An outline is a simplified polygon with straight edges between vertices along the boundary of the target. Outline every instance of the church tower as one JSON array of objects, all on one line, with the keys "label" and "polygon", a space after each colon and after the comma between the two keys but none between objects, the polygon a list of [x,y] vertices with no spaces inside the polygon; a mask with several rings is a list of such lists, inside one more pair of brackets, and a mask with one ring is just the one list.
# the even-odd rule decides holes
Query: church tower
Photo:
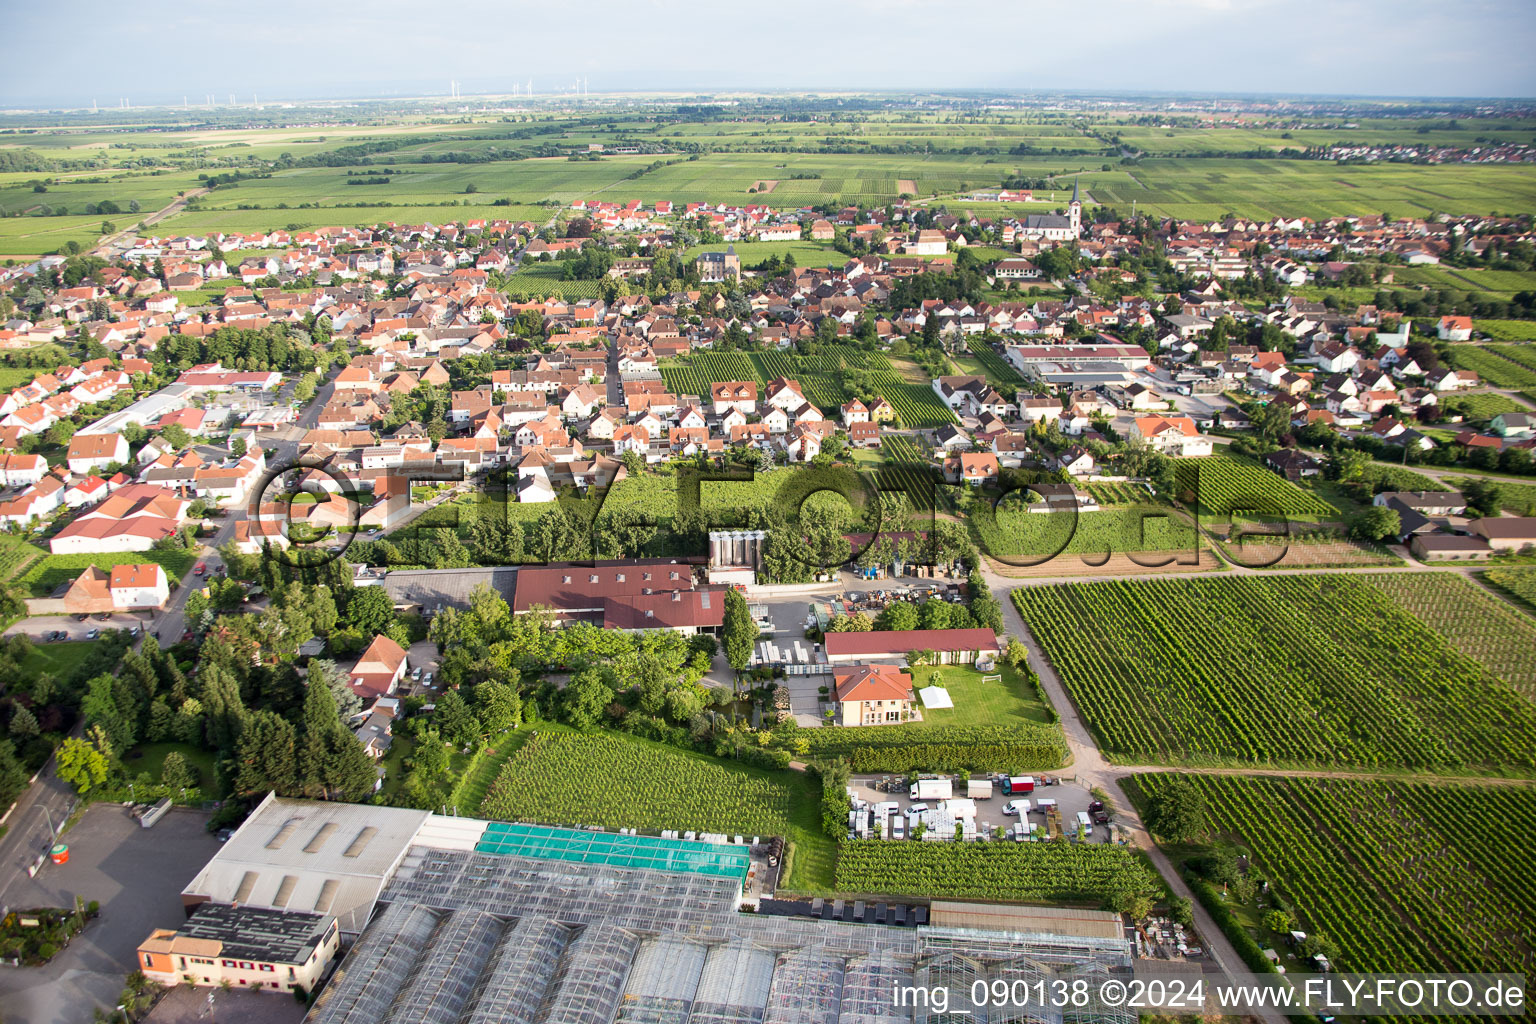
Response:
[{"label": "church tower", "polygon": [[1081,215],[1082,207],[1078,182],[1075,177],[1073,194],[1069,206],[1069,220],[1071,236],[1075,238],[1081,237]]}]

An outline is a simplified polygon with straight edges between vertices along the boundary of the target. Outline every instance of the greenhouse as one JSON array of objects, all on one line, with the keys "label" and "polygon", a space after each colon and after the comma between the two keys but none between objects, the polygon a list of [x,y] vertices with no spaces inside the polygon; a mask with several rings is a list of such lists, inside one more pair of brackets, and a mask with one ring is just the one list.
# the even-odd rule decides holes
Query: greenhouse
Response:
[{"label": "greenhouse", "polygon": [[[643,837],[521,827],[485,834],[474,849],[413,846],[381,898],[383,906],[310,1011],[310,1024],[391,1024],[427,1020],[452,1024],[878,1024],[929,1020],[923,1012],[893,1005],[895,987],[916,984],[969,985],[973,980],[1047,978],[1063,973],[1129,967],[1132,951],[1123,936],[987,931],[936,927],[902,928],[739,911],[739,878],[674,866],[660,869],[629,866],[639,856],[669,864],[672,844],[708,850],[709,844],[657,840],[661,846],[633,843]],[[1134,1024],[1132,1015],[1099,1015],[1094,1019]]]}]

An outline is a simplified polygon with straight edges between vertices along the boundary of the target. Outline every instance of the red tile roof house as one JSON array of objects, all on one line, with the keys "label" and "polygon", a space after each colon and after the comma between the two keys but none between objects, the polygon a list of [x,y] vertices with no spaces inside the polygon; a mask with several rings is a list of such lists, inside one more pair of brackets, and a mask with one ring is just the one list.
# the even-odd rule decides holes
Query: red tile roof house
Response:
[{"label": "red tile roof house", "polygon": [[579,621],[601,624],[604,628],[630,630],[670,629],[689,635],[701,632],[717,634],[723,622],[724,586],[695,586],[692,564],[668,559],[639,559],[582,563],[560,563],[544,566],[519,568],[512,607],[515,614],[525,614],[535,606],[551,608],[557,626]]},{"label": "red tile roof house", "polygon": [[405,673],[407,666],[407,655],[398,643],[385,636],[378,635],[359,657],[349,674],[350,687],[366,704],[378,698],[390,695]]},{"label": "red tile roof house", "polygon": [[988,628],[827,633],[823,640],[829,664],[846,665],[866,662],[875,658],[904,658],[910,651],[934,651],[940,664],[972,664],[981,654],[995,658],[1002,652],[997,638]]},{"label": "red tile roof house", "polygon": [[834,694],[839,707],[838,724],[849,726],[896,724],[916,720],[922,716],[913,709],[914,692],[911,677],[896,665],[867,665],[834,672]]},{"label": "red tile roof house", "polygon": [[129,454],[129,442],[120,434],[76,434],[71,440],[68,451],[67,462],[71,472],[84,475],[113,464],[126,462]]}]

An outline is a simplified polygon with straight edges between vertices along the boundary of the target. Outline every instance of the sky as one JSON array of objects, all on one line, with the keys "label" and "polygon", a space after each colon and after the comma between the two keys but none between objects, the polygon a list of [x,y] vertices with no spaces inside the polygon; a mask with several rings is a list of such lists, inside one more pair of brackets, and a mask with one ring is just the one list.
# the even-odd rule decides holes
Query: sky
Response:
[{"label": "sky", "polygon": [[1069,3],[977,3],[964,0],[558,0],[371,0],[363,5],[269,0],[253,6],[72,0],[67,26],[52,5],[10,3],[3,19],[8,51],[0,70],[0,108],[51,106],[177,104],[209,95],[261,101],[445,94],[453,78],[464,95],[507,92],[532,77],[536,96],[550,94],[584,76],[590,91],[688,90],[1058,90],[1536,98],[1536,0],[1079,0]]}]

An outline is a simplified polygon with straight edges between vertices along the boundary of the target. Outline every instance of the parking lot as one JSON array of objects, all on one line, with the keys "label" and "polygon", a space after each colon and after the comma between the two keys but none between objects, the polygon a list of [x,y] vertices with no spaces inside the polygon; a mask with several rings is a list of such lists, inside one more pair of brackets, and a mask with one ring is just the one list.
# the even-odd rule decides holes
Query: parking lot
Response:
[{"label": "parking lot", "polygon": [[[408,695],[420,695],[431,701],[440,695],[440,682],[436,676],[439,660],[436,643],[432,641],[423,641],[409,646],[407,653],[408,670],[401,687]],[[430,684],[427,679],[429,673],[432,677]]]},{"label": "parking lot", "polygon": [[63,865],[45,864],[34,879],[20,873],[0,896],[0,902],[9,908],[71,907],[77,894],[83,901],[99,901],[100,916],[46,966],[30,968],[0,967],[0,1001],[7,1024],[73,1024],[88,1019],[92,1006],[112,1009],[135,962],[137,946],[155,926],[176,926],[185,919],[179,893],[218,849],[218,841],[206,831],[204,814],[178,809],[167,814],[151,829],[145,829],[119,804],[97,804],[86,810],[79,822],[60,837],[69,847],[70,861]]},{"label": "parking lot", "polygon": [[[1078,812],[1090,812],[1090,806],[1095,800],[1086,787],[1073,781],[1062,780],[1059,776],[1035,775],[1036,786],[1032,792],[1013,795],[1004,792],[1001,775],[945,776],[926,774],[924,778],[950,779],[954,799],[967,799],[967,779],[993,781],[992,796],[974,798],[976,824],[979,835],[989,838],[997,827],[1009,828],[1020,819],[1018,815],[1005,813],[1005,807],[1015,801],[1030,801],[1029,821],[1043,825],[1047,819],[1038,810],[1040,799],[1055,801],[1064,833],[1075,834]],[[905,776],[864,775],[851,778],[849,788],[853,799],[872,807],[881,804],[895,804],[898,813],[907,816],[909,808],[916,804],[932,808],[939,806],[943,801],[910,797]],[[1088,841],[1102,843],[1115,841],[1112,829],[1101,824],[1091,828]]]},{"label": "parking lot", "polygon": [[36,642],[47,642],[43,638],[60,631],[67,633],[70,641],[82,641],[96,638],[88,635],[94,630],[145,628],[146,624],[152,620],[153,613],[120,613],[101,615],[90,615],[82,622],[77,615],[51,615],[23,618],[5,631],[5,635],[24,634],[30,637]]}]

